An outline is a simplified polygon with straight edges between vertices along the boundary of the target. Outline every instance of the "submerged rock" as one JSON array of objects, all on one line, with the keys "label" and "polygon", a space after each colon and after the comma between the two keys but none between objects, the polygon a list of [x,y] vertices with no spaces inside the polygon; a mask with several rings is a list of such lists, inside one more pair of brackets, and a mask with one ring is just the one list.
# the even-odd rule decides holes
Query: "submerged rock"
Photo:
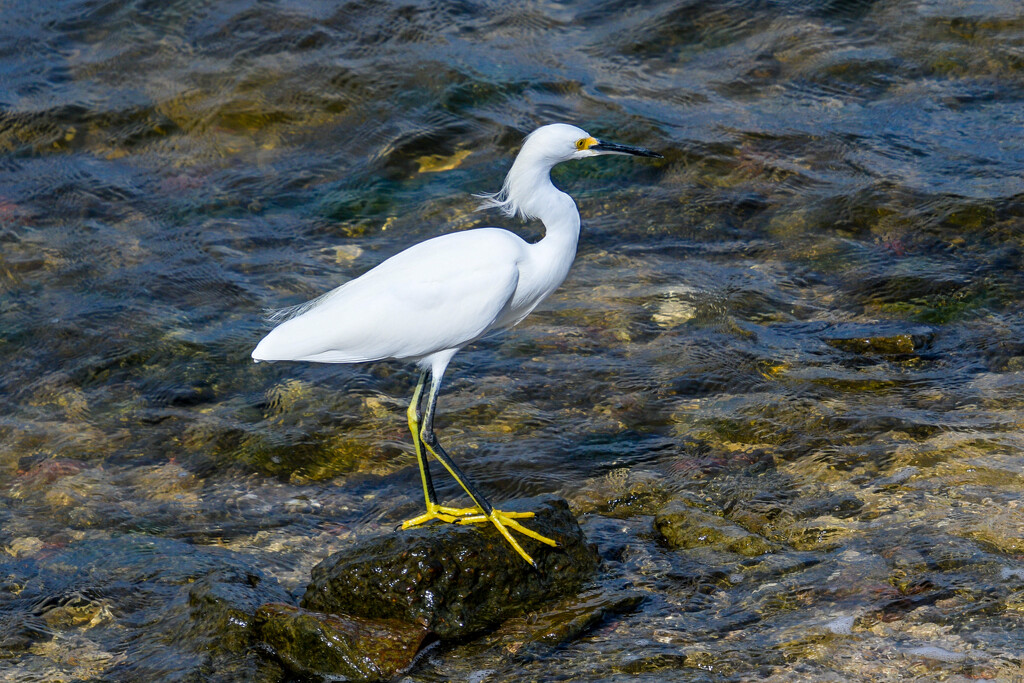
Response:
[{"label": "submerged rock", "polygon": [[255,569],[246,570],[236,566],[227,566],[216,569],[193,583],[188,591],[189,619],[186,629],[187,638],[203,647],[208,652],[241,652],[251,644],[253,635],[253,621],[259,608],[264,602],[290,600],[291,596],[273,580],[266,577]]},{"label": "submerged rock", "polygon": [[588,480],[574,496],[571,501],[574,510],[585,513],[595,512],[603,516],[624,519],[635,516],[653,514],[664,506],[671,494],[661,473],[622,467],[611,471],[601,476]]},{"label": "submerged rock", "polygon": [[484,645],[496,646],[505,652],[521,653],[522,649],[552,648],[571,642],[614,616],[631,613],[636,610],[645,598],[644,594],[636,590],[617,588],[598,588],[564,599],[541,612],[511,619],[482,641]]},{"label": "submerged rock", "polygon": [[966,659],[966,655],[961,652],[950,651],[944,648],[932,645],[915,647],[903,651],[904,655],[910,657],[917,657],[925,659],[946,662],[960,662]]},{"label": "submerged rock", "polygon": [[[579,594],[568,597],[539,609],[508,620],[486,635],[455,647],[441,649],[416,670],[417,680],[504,681],[519,678],[527,680],[558,680],[558,676],[531,671],[532,666],[545,662],[554,662],[570,643],[572,648],[587,647],[580,639],[596,630],[595,639],[604,643],[609,632],[620,628],[628,615],[635,613],[647,598],[647,593],[633,589],[628,581],[616,580],[591,587]],[[597,677],[578,673],[574,676],[562,676],[563,679],[593,680]]]},{"label": "submerged rock", "polygon": [[259,605],[291,598],[273,577],[254,569],[251,558],[226,551],[142,534],[128,534],[111,538],[94,537],[51,547],[31,558],[0,560],[0,613],[0,662],[8,658],[19,660],[13,666],[31,666],[30,659],[38,655],[66,673],[42,676],[40,680],[178,680],[274,682],[285,676],[279,664],[258,654],[252,621]]},{"label": "submerged rock", "polygon": [[47,641],[53,637],[53,632],[43,618],[28,612],[10,614],[0,614],[0,661],[21,651],[27,650],[36,643]]},{"label": "submerged rock", "polygon": [[564,499],[537,498],[519,501],[506,507],[513,511],[533,510],[537,516],[523,521],[525,526],[558,542],[553,548],[516,533],[516,538],[537,563],[538,570],[525,563],[491,525],[436,524],[377,537],[329,557],[312,569],[312,580],[300,604],[307,609],[379,619],[393,619],[422,624],[442,638],[459,638],[478,633],[522,612],[577,591],[598,566],[597,550],[590,546]]},{"label": "submerged rock", "polygon": [[655,517],[654,524],[655,528],[672,548],[690,548],[706,546],[722,549],[749,557],[758,556],[775,550],[776,546],[766,539],[720,517],[679,502],[671,504]]},{"label": "submerged rock", "polygon": [[837,329],[831,330],[831,334],[825,338],[825,342],[835,348],[857,354],[902,355],[917,353],[930,344],[934,337],[934,332],[928,327],[913,327],[909,329],[884,329],[868,326],[841,326]]},{"label": "submerged rock", "polygon": [[428,631],[426,627],[389,619],[379,620],[313,612],[285,604],[276,603],[260,606],[256,619],[262,641],[293,673],[354,681],[383,681],[391,679],[411,666]]}]

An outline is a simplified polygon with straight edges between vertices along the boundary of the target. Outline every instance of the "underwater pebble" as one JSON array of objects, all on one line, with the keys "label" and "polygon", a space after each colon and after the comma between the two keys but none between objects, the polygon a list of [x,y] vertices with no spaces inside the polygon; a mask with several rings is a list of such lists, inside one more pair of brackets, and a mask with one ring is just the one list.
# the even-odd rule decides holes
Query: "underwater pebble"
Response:
[{"label": "underwater pebble", "polygon": [[953,652],[937,646],[923,646],[909,649],[904,651],[907,655],[920,657],[947,662],[956,662],[964,660],[967,656],[963,653]]},{"label": "underwater pebble", "polygon": [[874,483],[876,487],[883,487],[901,484],[920,473],[918,467],[909,466],[901,469],[889,476],[878,480]]},{"label": "underwater pebble", "polygon": [[291,513],[312,513],[320,510],[322,505],[318,500],[312,499],[308,499],[304,497],[295,497],[287,500],[283,503],[286,510]]},{"label": "underwater pebble", "polygon": [[670,495],[663,477],[654,472],[618,468],[602,476],[588,480],[572,498],[571,503],[576,514],[595,512],[609,517],[624,518],[657,513],[664,506]]},{"label": "underwater pebble", "polygon": [[87,680],[99,676],[113,666],[125,659],[125,655],[106,651],[97,643],[79,634],[56,634],[52,640],[33,645],[30,650],[32,654],[46,658],[59,665],[62,669],[66,667],[73,672],[72,676],[58,675],[56,671],[53,678],[48,677],[44,680]]},{"label": "underwater pebble", "polygon": [[654,322],[663,328],[670,328],[684,323],[692,319],[696,316],[696,309],[691,302],[671,299],[659,303],[657,312],[653,313],[651,317]]},{"label": "underwater pebble", "polygon": [[34,537],[21,537],[13,540],[4,550],[9,554],[15,557],[25,557],[33,555],[45,545],[45,542],[38,538]]},{"label": "underwater pebble", "polygon": [[1000,573],[1000,578],[1003,580],[1007,580],[1013,578],[1020,579],[1024,579],[1024,568],[1020,568],[1002,567]]},{"label": "underwater pebble", "polygon": [[332,258],[336,264],[347,264],[359,258],[365,251],[357,245],[347,244],[336,246],[322,250],[322,253]]},{"label": "underwater pebble", "polygon": [[827,623],[826,628],[831,632],[838,635],[848,635],[852,633],[852,629],[856,618],[852,616],[840,616]]}]

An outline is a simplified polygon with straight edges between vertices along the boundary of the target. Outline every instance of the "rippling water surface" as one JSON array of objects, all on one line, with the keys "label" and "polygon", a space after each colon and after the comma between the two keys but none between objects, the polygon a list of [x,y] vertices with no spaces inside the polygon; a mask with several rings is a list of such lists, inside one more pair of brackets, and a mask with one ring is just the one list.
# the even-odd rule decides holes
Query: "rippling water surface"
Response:
[{"label": "rippling water surface", "polygon": [[[471,193],[496,191],[525,133],[548,121],[572,121],[595,135],[661,150],[664,161],[604,158],[556,168],[555,181],[578,200],[584,227],[575,267],[561,289],[517,329],[466,348],[450,368],[438,426],[456,458],[496,501],[549,492],[568,498],[605,559],[600,582],[643,590],[643,606],[542,657],[463,645],[435,649],[408,674],[408,680],[525,680],[1006,679],[1023,675],[1024,579],[1024,317],[1024,8],[1015,0],[430,3],[15,1],[0,6],[0,561],[0,677],[4,680],[179,680],[210,675],[199,647],[169,627],[182,619],[174,582],[213,566],[254,566],[300,592],[313,564],[357,538],[386,533],[423,504],[403,414],[416,374],[403,366],[252,365],[264,309],[298,303],[357,275],[407,245],[444,232],[498,223],[535,239],[542,229],[476,210]],[[673,550],[654,532],[653,515],[683,503],[766,538],[774,552],[750,558],[715,545]]]}]

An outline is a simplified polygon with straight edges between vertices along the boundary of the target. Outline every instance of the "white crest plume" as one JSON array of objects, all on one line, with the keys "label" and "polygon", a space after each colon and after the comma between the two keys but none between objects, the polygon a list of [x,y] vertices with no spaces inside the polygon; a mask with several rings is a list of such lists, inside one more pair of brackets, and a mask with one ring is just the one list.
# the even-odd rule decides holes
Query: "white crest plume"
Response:
[{"label": "white crest plume", "polygon": [[530,200],[537,195],[537,189],[543,185],[550,185],[550,170],[554,165],[573,158],[593,154],[576,151],[572,141],[589,137],[588,133],[574,126],[566,124],[549,124],[534,131],[525,138],[523,145],[498,192],[474,195],[483,200],[478,210],[496,208],[509,217],[519,216],[524,219],[537,218],[540,207],[535,208]]}]

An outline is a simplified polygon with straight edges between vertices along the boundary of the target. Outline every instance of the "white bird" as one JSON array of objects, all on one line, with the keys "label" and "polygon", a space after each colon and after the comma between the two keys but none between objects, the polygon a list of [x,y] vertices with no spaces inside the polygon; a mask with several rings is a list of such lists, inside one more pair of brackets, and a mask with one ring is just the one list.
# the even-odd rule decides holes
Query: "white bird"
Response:
[{"label": "white bird", "polygon": [[[522,526],[517,520],[534,514],[496,510],[462,472],[439,443],[432,427],[438,394],[445,369],[457,351],[492,331],[515,326],[563,282],[575,257],[581,220],[574,199],[551,184],[550,171],[557,163],[607,154],[662,157],[649,150],[600,141],[574,125],[554,124],[541,127],[527,137],[498,194],[482,195],[486,207],[498,208],[507,215],[541,220],[546,230],[542,239],[531,244],[505,229],[481,228],[439,236],[415,245],[382,262],[373,269],[314,300],[279,312],[275,319],[284,321],[259,342],[251,355],[256,362],[289,360],[334,363],[353,363],[395,359],[415,362],[421,371],[407,414],[417,457],[427,512],[402,524],[405,529],[434,519],[462,523],[490,522],[528,563],[536,565],[511,534],[509,528],[554,547],[556,542]],[[474,502],[472,509],[439,506],[427,463],[427,452],[439,460]],[[420,410],[428,372],[431,380],[425,415]]]}]

